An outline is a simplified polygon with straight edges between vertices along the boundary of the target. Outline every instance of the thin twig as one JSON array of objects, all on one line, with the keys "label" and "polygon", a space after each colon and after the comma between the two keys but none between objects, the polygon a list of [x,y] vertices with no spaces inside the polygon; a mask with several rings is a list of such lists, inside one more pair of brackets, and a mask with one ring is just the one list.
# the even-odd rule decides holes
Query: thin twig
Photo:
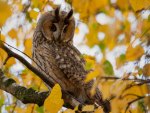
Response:
[{"label": "thin twig", "polygon": [[25,13],[26,13],[31,5],[31,0],[28,0],[28,3],[23,5],[23,9],[22,12]]},{"label": "thin twig", "polygon": [[135,102],[144,98],[146,97],[144,96],[140,96],[140,97],[133,100],[129,102],[126,108],[125,113],[126,113],[131,104]]},{"label": "thin twig", "polygon": [[0,39],[1,42],[14,49],[18,51],[27,57],[31,60],[35,62],[30,56],[16,48],[1,40]]},{"label": "thin twig", "polygon": [[4,60],[3,65],[5,65],[9,59],[10,57],[11,56],[6,56],[8,57]]},{"label": "thin twig", "polygon": [[16,112],[15,111],[16,105],[17,107],[17,102],[19,100],[16,100],[16,103],[15,101],[14,106],[11,112],[12,113]]},{"label": "thin twig", "polygon": [[127,81],[131,81],[138,82],[143,84],[148,83],[150,83],[150,79],[145,80],[143,79],[139,79],[135,78],[137,79],[124,78],[124,79],[117,77],[111,77],[105,76],[100,78],[102,81],[102,79],[107,80],[118,80],[118,79]]},{"label": "thin twig", "polygon": [[150,83],[149,79],[148,81],[137,83],[131,84],[126,87],[122,92],[123,93],[133,87],[137,86],[141,86],[145,84]]},{"label": "thin twig", "polygon": [[135,96],[139,98],[140,97],[142,97],[136,94],[127,94],[119,98],[124,98],[128,96]]},{"label": "thin twig", "polygon": [[150,26],[149,28],[145,30],[142,34],[140,38],[141,38],[150,30]]}]

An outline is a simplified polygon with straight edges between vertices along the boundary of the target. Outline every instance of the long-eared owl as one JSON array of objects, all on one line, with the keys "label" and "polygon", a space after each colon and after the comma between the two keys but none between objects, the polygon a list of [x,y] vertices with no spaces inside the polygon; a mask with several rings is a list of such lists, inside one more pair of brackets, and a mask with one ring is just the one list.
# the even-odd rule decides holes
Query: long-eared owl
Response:
[{"label": "long-eared owl", "polygon": [[60,8],[56,8],[55,10],[47,12],[42,15],[38,21],[37,26],[34,33],[33,44],[33,58],[34,60],[37,64],[38,69],[44,73],[50,79],[55,83],[56,83],[60,84],[61,88],[66,91],[73,95],[76,98],[82,103],[87,103],[92,104],[96,103],[100,105],[102,104],[102,96],[99,90],[97,88],[95,95],[91,96],[90,90],[91,90],[93,84],[93,80],[87,83],[84,82],[87,74],[88,74],[88,72],[85,68],[85,61],[82,56],[81,58],[81,53],[74,47],[73,43],[73,39],[75,27],[75,21],[73,16],[73,10],[71,9],[68,13],[64,11],[60,11]]}]

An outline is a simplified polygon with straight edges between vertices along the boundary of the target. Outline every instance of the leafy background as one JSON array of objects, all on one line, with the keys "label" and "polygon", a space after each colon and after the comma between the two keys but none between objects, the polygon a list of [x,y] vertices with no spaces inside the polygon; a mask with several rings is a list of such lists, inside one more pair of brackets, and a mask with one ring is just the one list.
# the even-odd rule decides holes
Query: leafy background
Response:
[{"label": "leafy background", "polygon": [[[96,77],[97,79],[90,93],[94,93],[95,86],[98,86],[105,98],[115,97],[111,101],[112,113],[124,113],[128,107],[127,113],[144,113],[150,111],[150,100],[149,96],[150,90],[150,86],[144,82],[143,84],[137,84],[132,80],[126,80],[129,79],[137,79],[148,80],[150,75],[150,65],[149,61],[150,55],[149,47],[150,41],[150,0],[65,0],[67,1],[61,0],[0,0],[0,18],[1,36],[1,40],[6,42],[10,45],[25,53],[29,56],[32,57],[32,43],[33,33],[39,16],[45,12],[57,7],[57,5],[61,5],[62,10],[69,11],[72,6],[76,23],[76,27],[74,39],[74,44],[82,53],[87,62],[85,68],[89,70],[92,69],[93,71],[87,75],[85,82],[87,82]],[[52,90],[52,92],[42,107],[32,104],[25,105],[9,94],[1,90],[0,91],[0,106],[1,112],[30,113],[57,113],[58,111],[62,111],[66,113],[74,113],[75,110],[67,109],[61,109],[63,104],[61,89],[57,83]],[[8,77],[13,78],[18,84],[38,90],[43,91],[47,90],[43,82],[27,68],[14,58],[10,58],[4,66],[5,59],[6,59],[8,55],[4,50],[0,49],[0,68],[2,68]],[[92,106],[85,106],[82,111],[94,110]],[[13,49],[16,52],[24,57],[32,64],[32,60],[28,58],[20,52]],[[102,108],[97,108],[94,113],[102,113]],[[133,101],[139,97],[144,97],[136,101]],[[122,79],[117,79],[118,77]]]}]

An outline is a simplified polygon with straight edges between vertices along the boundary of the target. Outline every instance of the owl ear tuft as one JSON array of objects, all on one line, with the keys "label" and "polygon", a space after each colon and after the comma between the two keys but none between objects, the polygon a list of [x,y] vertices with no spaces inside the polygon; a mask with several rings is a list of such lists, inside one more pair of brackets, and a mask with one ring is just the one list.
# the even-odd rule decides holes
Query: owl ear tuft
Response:
[{"label": "owl ear tuft", "polygon": [[67,19],[69,20],[72,16],[73,14],[73,9],[71,9],[67,15],[66,18]]},{"label": "owl ear tuft", "polygon": [[65,23],[67,24],[69,19],[72,17],[73,13],[73,9],[71,9],[65,18]]},{"label": "owl ear tuft", "polygon": [[55,11],[55,17],[58,22],[60,17],[59,16],[60,6],[56,8]]}]

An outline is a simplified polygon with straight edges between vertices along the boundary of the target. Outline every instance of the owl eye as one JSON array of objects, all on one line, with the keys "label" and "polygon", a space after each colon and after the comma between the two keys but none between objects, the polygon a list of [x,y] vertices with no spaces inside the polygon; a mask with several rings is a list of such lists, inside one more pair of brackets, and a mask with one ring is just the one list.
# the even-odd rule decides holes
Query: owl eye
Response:
[{"label": "owl eye", "polygon": [[51,31],[55,32],[57,29],[55,25],[56,24],[52,24],[52,26],[50,28]]}]

